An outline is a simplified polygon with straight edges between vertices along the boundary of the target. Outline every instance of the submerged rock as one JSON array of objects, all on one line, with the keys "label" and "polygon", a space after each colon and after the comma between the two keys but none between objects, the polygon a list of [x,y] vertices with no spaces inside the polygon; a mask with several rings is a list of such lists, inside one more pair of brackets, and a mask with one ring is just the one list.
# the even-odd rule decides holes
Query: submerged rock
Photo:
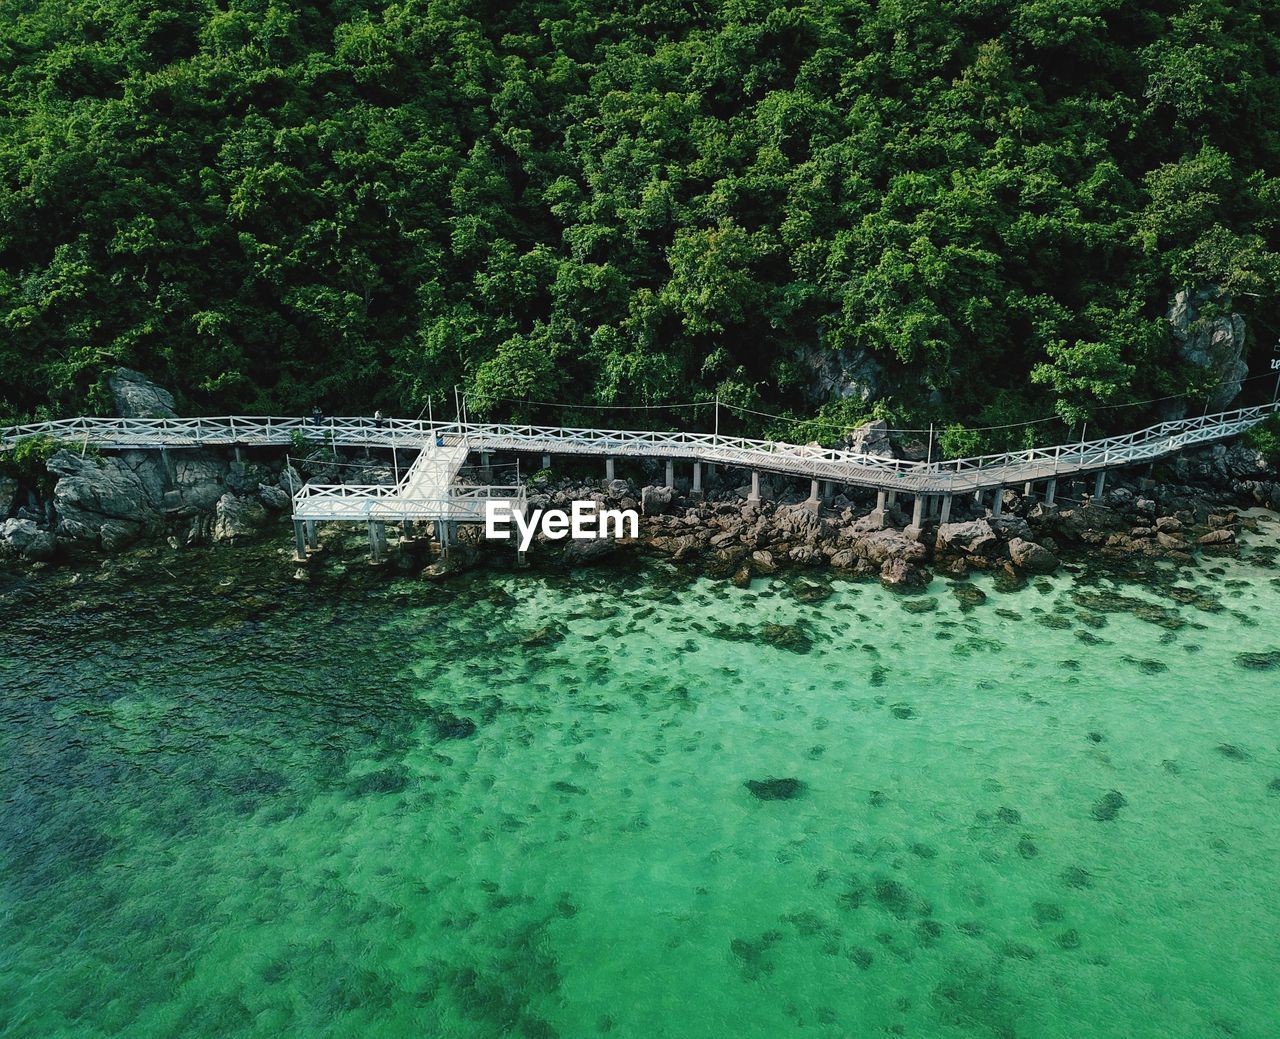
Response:
[{"label": "submerged rock", "polygon": [[967,612],[986,602],[987,594],[975,585],[965,582],[960,582],[952,585],[951,590],[952,594],[959,602],[962,611]]},{"label": "submerged rock", "polygon": [[1112,821],[1117,817],[1119,810],[1127,805],[1127,800],[1120,791],[1110,790],[1096,801],[1092,809],[1092,817],[1098,821]]},{"label": "submerged rock", "polygon": [[761,637],[768,644],[776,647],[798,653],[808,653],[812,647],[812,640],[808,633],[798,624],[788,625],[772,623],[767,623],[761,630]]},{"label": "submerged rock", "polygon": [[772,778],[764,780],[747,780],[744,785],[757,799],[766,801],[789,800],[801,796],[807,788],[805,782],[793,777],[785,778]]},{"label": "submerged rock", "polygon": [[1238,654],[1234,659],[1237,666],[1247,670],[1257,670],[1262,671],[1280,668],[1280,649],[1258,652],[1246,652]]},{"label": "submerged rock", "polygon": [[812,604],[823,601],[832,595],[832,590],[829,585],[812,583],[807,581],[797,582],[792,591],[794,598],[801,603]]},{"label": "submerged rock", "polygon": [[399,793],[407,787],[410,775],[407,769],[402,766],[396,766],[363,774],[355,779],[352,785],[353,792],[358,795],[382,793]]},{"label": "submerged rock", "polygon": [[550,623],[540,627],[519,640],[520,645],[526,647],[540,647],[553,645],[562,641],[565,637],[564,632],[558,624]]}]

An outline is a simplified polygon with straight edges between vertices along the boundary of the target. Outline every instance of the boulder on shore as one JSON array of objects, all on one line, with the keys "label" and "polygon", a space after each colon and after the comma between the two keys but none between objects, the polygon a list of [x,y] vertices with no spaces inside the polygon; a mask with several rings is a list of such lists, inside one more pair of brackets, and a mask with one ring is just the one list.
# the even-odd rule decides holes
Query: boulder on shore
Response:
[{"label": "boulder on shore", "polygon": [[130,457],[115,456],[108,458],[83,457],[67,450],[60,450],[48,460],[47,467],[58,479],[54,492],[58,537],[75,545],[112,551],[124,546],[144,535],[157,532],[161,525],[161,515],[156,503],[161,491],[153,466],[134,464]]},{"label": "boulder on shore", "polygon": [[32,519],[9,519],[0,524],[0,555],[15,555],[29,561],[44,561],[53,558],[56,545],[55,535],[51,531],[40,529]]},{"label": "boulder on shore", "polygon": [[1051,551],[1040,544],[1015,537],[1009,543],[1010,558],[1016,566],[1034,573],[1051,573],[1059,567],[1059,560]]},{"label": "boulder on shore", "polygon": [[642,514],[648,516],[664,514],[670,506],[673,499],[673,490],[667,487],[647,486],[642,489],[641,496],[641,508]]},{"label": "boulder on shore", "polygon": [[614,538],[601,537],[592,539],[582,539],[570,538],[565,543],[561,561],[570,566],[590,565],[612,555],[618,549],[618,543]]},{"label": "boulder on shore", "polygon": [[998,538],[990,523],[985,519],[977,519],[972,521],[943,524],[937,530],[936,547],[941,550],[974,555],[988,554],[998,542]]},{"label": "boulder on shore", "polygon": [[887,559],[882,565],[880,571],[880,579],[882,584],[887,587],[899,590],[906,590],[922,588],[927,583],[924,573],[905,559],[900,557]]},{"label": "boulder on shore", "polygon": [[218,500],[212,534],[214,542],[222,542],[251,537],[257,534],[268,522],[268,515],[266,510],[256,498],[240,497],[228,492]]},{"label": "boulder on shore", "polygon": [[887,422],[880,420],[873,420],[857,427],[848,435],[848,450],[855,453],[885,457],[893,457],[893,450]]}]

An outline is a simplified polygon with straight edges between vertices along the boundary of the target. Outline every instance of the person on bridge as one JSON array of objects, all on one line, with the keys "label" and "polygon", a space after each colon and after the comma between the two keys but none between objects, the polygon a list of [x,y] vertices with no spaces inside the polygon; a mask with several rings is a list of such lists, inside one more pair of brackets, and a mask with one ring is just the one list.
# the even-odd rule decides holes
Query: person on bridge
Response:
[{"label": "person on bridge", "polygon": [[382,413],[379,409],[374,412],[373,420],[376,428],[379,429],[383,428],[384,422]]},{"label": "person on bridge", "polygon": [[324,417],[324,413],[319,404],[313,406],[311,418],[312,424],[318,426],[322,424]]}]

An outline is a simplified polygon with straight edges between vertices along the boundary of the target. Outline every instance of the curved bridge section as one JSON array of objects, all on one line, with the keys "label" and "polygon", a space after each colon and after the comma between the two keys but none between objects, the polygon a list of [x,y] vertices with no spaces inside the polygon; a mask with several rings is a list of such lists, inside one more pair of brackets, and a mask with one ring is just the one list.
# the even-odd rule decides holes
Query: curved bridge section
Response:
[{"label": "curved bridge section", "polygon": [[465,446],[469,451],[500,451],[679,460],[719,464],[894,492],[927,495],[973,492],[1148,462],[1192,446],[1235,436],[1280,410],[1280,402],[1158,424],[1122,436],[927,464],[821,447],[703,433],[646,431],[505,424],[435,423],[407,419],[327,418],[320,421],[285,417],[165,418],[75,418],[0,429],[0,449],[9,450],[22,440],[45,436],[73,448],[83,445],[112,450],[233,446],[331,446],[416,449]]}]

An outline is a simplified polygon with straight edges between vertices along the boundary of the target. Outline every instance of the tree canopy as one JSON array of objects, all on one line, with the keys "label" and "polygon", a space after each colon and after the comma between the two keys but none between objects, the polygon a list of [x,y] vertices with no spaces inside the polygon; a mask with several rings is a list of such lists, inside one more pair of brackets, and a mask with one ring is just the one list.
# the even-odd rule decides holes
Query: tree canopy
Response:
[{"label": "tree canopy", "polygon": [[416,411],[466,385],[475,410],[533,417],[547,400],[604,405],[653,405],[719,396],[744,407],[849,416],[849,404],[813,396],[812,358],[872,357],[883,370],[881,407],[899,418],[974,426],[1053,414],[1107,422],[1097,408],[1187,391],[1196,379],[1176,363],[1164,311],[1178,287],[1219,285],[1265,352],[1280,331],[1280,8],[1269,0],[730,0],[606,3],[601,0],[416,0],[296,4],[273,0],[9,0],[0,7],[0,420],[100,406],[104,373],[122,363],[164,381],[195,411]]}]

